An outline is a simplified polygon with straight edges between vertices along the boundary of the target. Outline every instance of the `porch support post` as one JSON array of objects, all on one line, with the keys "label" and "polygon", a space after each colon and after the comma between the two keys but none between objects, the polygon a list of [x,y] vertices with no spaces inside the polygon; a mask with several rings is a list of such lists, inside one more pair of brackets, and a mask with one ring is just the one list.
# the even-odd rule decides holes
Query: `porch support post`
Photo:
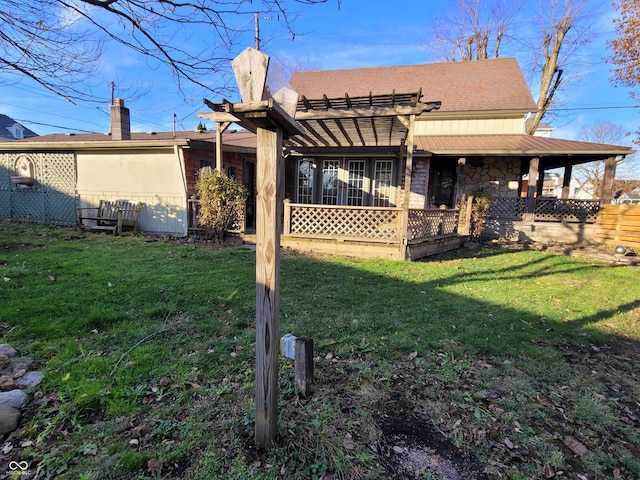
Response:
[{"label": "porch support post", "polygon": [[271,448],[277,432],[278,406],[279,298],[280,264],[280,239],[284,184],[284,167],[282,153],[282,131],[278,128],[274,131],[261,128],[257,128],[257,199],[256,212],[257,216],[256,241],[256,364],[255,397],[256,416],[255,423],[255,437],[256,447],[261,450]]},{"label": "porch support post", "polygon": [[406,155],[405,168],[404,193],[404,197],[402,214],[402,218],[400,224],[401,254],[401,259],[407,259],[407,243],[409,235],[408,229],[409,217],[409,212],[411,196],[411,184],[413,169],[414,139],[415,119],[416,115],[409,115],[408,124],[405,117],[398,117],[408,128],[406,147],[407,151]]},{"label": "porch support post", "polygon": [[525,206],[524,210],[523,221],[532,223],[534,221],[535,207],[535,197],[537,189],[537,183],[540,158],[538,157],[530,158],[529,165],[527,195],[525,201]]},{"label": "porch support post", "polygon": [[536,183],[536,197],[540,198],[539,197],[543,196],[544,190],[545,170],[539,166],[538,176],[538,180]]},{"label": "porch support post", "polygon": [[617,161],[616,163],[616,157],[608,157],[605,162],[605,166],[602,184],[602,190],[600,200],[600,205],[601,207],[605,204],[611,203],[613,195],[613,186],[615,177]]},{"label": "porch support post", "polygon": [[564,170],[563,182],[562,193],[562,199],[568,199],[570,194],[570,186],[572,175],[572,164],[566,164]]},{"label": "porch support post", "polygon": [[456,178],[455,195],[454,208],[461,208],[460,202],[462,197],[464,193],[465,182],[464,175],[464,170],[466,162],[466,158],[459,158],[458,160]]},{"label": "porch support post", "polygon": [[216,122],[216,171],[221,173],[223,169],[223,153],[222,134],[229,126],[232,122]]}]

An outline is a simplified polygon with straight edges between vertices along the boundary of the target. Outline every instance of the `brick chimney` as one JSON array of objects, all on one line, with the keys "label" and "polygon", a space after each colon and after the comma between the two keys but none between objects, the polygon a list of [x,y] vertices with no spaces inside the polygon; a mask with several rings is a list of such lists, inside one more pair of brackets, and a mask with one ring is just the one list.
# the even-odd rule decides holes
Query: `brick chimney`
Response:
[{"label": "brick chimney", "polygon": [[114,104],[111,105],[111,132],[112,140],[131,140],[130,123],[130,114],[129,109],[124,106],[124,99],[116,98]]}]

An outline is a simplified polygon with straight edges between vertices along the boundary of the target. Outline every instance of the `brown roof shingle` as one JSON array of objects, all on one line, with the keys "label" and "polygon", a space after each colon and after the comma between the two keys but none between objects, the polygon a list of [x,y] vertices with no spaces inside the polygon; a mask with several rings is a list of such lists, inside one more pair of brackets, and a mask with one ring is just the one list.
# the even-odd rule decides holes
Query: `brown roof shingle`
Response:
[{"label": "brown roof shingle", "polygon": [[415,143],[418,150],[427,151],[437,154],[470,155],[474,154],[493,155],[514,155],[521,154],[529,156],[559,154],[594,154],[625,155],[633,153],[632,149],[628,147],[546,137],[527,135],[506,134],[502,135],[454,135],[432,136],[415,136]]},{"label": "brown roof shingle", "polygon": [[290,84],[299,94],[311,99],[318,99],[325,95],[330,98],[344,97],[345,93],[351,96],[363,96],[373,94],[404,93],[415,92],[422,88],[423,102],[442,101],[440,112],[457,112],[480,111],[513,110],[527,112],[536,110],[536,105],[517,61],[512,58],[504,58],[462,62],[451,62],[398,66],[335,70],[294,72]]},{"label": "brown roof shingle", "polygon": [[[210,131],[187,131],[167,132],[131,132],[131,140],[113,140],[110,134],[95,133],[81,134],[55,133],[13,142],[11,146],[17,148],[27,145],[32,146],[42,145],[51,146],[57,145],[89,147],[93,144],[102,147],[108,146],[125,148],[134,144],[150,146],[154,145],[185,144],[192,144],[196,142],[216,143],[216,133],[214,129]],[[223,133],[222,140],[225,146],[247,149],[256,149],[257,142],[255,134],[244,130],[228,130]]]}]

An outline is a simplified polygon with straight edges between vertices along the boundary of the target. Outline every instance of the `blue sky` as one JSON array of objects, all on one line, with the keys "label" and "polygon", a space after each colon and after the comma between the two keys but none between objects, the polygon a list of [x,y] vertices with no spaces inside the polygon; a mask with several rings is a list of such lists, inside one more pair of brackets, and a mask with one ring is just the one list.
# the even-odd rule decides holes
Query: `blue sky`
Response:
[{"label": "blue sky", "polygon": [[[342,0],[340,9],[337,0],[331,0],[321,5],[305,6],[286,0],[286,5],[293,5],[296,36],[293,41],[276,16],[265,14],[260,16],[261,49],[270,56],[325,69],[331,69],[423,63],[439,60],[438,53],[432,47],[431,30],[438,20],[455,14],[455,3],[430,0],[399,0],[374,2],[370,0]],[[640,126],[640,109],[634,107],[626,89],[614,87],[610,82],[609,65],[604,62],[609,53],[605,46],[607,40],[614,37],[612,18],[616,13],[609,3],[586,0],[593,25],[589,33],[593,41],[575,54],[572,64],[582,75],[570,88],[560,93],[561,109],[551,123],[555,127],[554,136],[561,138],[579,139],[582,126],[605,120],[620,125],[627,131],[637,131]],[[124,98],[131,111],[133,131],[169,131],[173,129],[175,115],[177,130],[195,128],[200,120],[195,112],[207,110],[202,103],[203,96],[218,101],[199,88],[188,89],[186,100],[178,93],[170,74],[161,66],[153,65],[118,46],[106,45],[101,74],[93,80],[100,94],[108,99],[112,80],[119,87],[146,93],[139,98]],[[73,105],[26,80],[7,84],[7,79],[0,76],[0,112],[15,118],[39,134],[72,131],[109,132],[109,105]],[[253,15],[248,14],[236,20],[247,32],[237,43],[238,53],[248,46],[254,46]],[[516,56],[524,70],[530,61],[525,48],[505,50],[502,56]],[[536,11],[530,13],[531,22],[518,25],[519,32],[536,33]],[[531,6],[536,2],[522,2]],[[535,96],[536,87],[531,85]]]}]

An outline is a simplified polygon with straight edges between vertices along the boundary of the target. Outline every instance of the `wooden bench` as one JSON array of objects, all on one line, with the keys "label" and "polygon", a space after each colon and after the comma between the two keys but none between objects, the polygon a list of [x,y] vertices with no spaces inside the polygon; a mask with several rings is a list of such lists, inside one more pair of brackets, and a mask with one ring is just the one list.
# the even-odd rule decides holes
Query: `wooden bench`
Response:
[{"label": "wooden bench", "polygon": [[[99,207],[83,207],[77,208],[78,214],[78,223],[81,229],[112,232],[116,235],[122,234],[124,227],[132,227],[134,233],[138,233],[138,226],[140,210],[142,205],[140,202],[133,202],[126,200],[100,200]],[[84,221],[90,221],[91,223],[85,225]]]}]

